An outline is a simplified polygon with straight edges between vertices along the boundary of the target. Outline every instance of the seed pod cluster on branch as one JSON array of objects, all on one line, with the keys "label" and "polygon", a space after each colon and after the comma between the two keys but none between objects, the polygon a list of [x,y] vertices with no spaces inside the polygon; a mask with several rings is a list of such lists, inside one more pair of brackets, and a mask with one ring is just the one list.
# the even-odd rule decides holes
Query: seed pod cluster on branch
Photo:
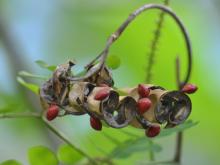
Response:
[{"label": "seed pod cluster on branch", "polygon": [[[90,123],[92,128],[99,131],[102,129],[102,123],[104,122],[111,127],[116,128],[122,128],[129,125],[136,128],[145,129],[146,136],[150,137],[154,137],[160,133],[161,128],[165,128],[174,127],[184,122],[189,117],[192,107],[190,98],[186,94],[194,93],[197,89],[196,85],[187,84],[190,77],[192,65],[192,56],[191,43],[187,31],[179,17],[169,8],[165,6],[156,4],[147,4],[134,11],[108,39],[105,47],[101,53],[85,67],[86,71],[85,75],[79,77],[72,74],[71,67],[75,65],[73,62],[69,61],[68,63],[58,66],[54,72],[52,78],[43,84],[40,91],[40,97],[43,108],[47,110],[46,116],[48,120],[54,120],[57,116],[72,115],[81,115],[86,114],[90,115]],[[139,84],[132,88],[116,89],[110,71],[105,64],[109,50],[113,43],[118,40],[118,39],[133,20],[140,14],[150,9],[157,9],[161,10],[172,17],[179,27],[184,38],[187,51],[187,57],[188,65],[186,74],[183,81],[180,81],[180,73],[179,58],[177,58],[176,65],[178,90],[167,90],[157,85],[149,84]]]},{"label": "seed pod cluster on branch", "polygon": [[[149,137],[153,137],[159,134],[161,129],[161,125],[165,126],[165,128],[169,127],[173,127],[182,123],[187,119],[191,111],[191,102],[189,97],[182,91],[168,91],[161,87],[150,84],[140,84],[135,87],[131,88],[120,89],[120,92],[113,87],[113,80],[109,69],[105,66],[98,72],[87,78],[83,81],[70,81],[69,79],[74,76],[71,72],[71,68],[74,64],[71,62],[67,62],[69,63],[58,66],[53,74],[52,78],[43,84],[40,91],[41,101],[43,106],[47,111],[47,120],[54,120],[57,116],[72,115],[81,115],[86,114],[90,115],[90,126],[96,130],[102,130],[102,122],[105,122],[109,126],[115,128],[122,128],[130,125],[137,128],[141,128],[146,130],[146,135]],[[87,72],[90,72],[95,66],[88,68]],[[119,94],[123,92],[123,96]]]}]

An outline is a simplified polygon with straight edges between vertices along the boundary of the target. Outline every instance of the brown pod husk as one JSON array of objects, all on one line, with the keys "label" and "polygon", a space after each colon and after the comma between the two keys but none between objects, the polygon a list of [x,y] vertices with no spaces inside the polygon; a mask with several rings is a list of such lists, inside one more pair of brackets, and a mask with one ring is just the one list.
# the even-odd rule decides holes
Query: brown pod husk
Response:
[{"label": "brown pod husk", "polygon": [[[117,92],[113,91],[111,91],[109,96],[107,99],[103,100],[101,104],[101,108],[104,118],[105,122],[110,126],[116,128],[122,128],[130,124],[134,117],[136,112],[136,102],[133,98],[129,96],[125,97],[119,97],[119,95]],[[115,114],[116,112],[116,116]]]},{"label": "brown pod husk", "polygon": [[[114,85],[114,81],[113,81],[111,72],[110,71],[107,66],[104,66],[100,71],[94,74],[84,81],[87,81],[93,84],[96,84],[96,86],[100,86],[101,84],[105,84],[111,87]],[[97,68],[99,64],[94,65],[90,66],[90,69],[89,67],[87,73],[91,72]]]},{"label": "brown pod husk", "polygon": [[178,125],[182,123],[187,119],[191,112],[191,109],[192,107],[190,98],[182,92],[178,91],[169,91],[165,93],[160,97],[160,98],[155,109],[155,116],[157,120],[159,123],[163,123],[167,122],[167,127],[172,127]]}]

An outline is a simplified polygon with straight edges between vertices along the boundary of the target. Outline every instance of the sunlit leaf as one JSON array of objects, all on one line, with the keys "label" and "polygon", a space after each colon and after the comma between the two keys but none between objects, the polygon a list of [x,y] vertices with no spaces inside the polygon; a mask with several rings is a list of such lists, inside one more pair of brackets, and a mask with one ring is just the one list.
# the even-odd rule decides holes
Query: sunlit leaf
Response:
[{"label": "sunlit leaf", "polygon": [[55,154],[50,150],[47,148],[43,146],[35,146],[37,147],[33,147],[29,149],[28,154],[29,161],[30,165],[58,165],[58,161]]},{"label": "sunlit leaf", "polygon": [[67,165],[71,165],[79,161],[83,158],[83,156],[77,152],[72,148],[68,145],[64,144],[65,145],[61,145],[58,150],[57,155],[58,159],[64,164]]},{"label": "sunlit leaf", "polygon": [[198,122],[191,121],[193,120],[189,120],[185,122],[186,123],[180,124],[180,125],[173,128],[165,129],[162,130],[158,137],[168,136],[174,133],[181,132],[179,131],[184,131],[195,126],[200,122],[196,121]]},{"label": "sunlit leaf", "polygon": [[22,165],[22,164],[15,160],[7,160],[1,163],[0,164],[1,165]]},{"label": "sunlit leaf", "polygon": [[121,63],[120,58],[119,57],[114,55],[110,55],[109,57],[108,55],[107,61],[108,62],[106,62],[108,67],[114,70],[115,69],[119,68],[119,67]]},{"label": "sunlit leaf", "polygon": [[25,82],[21,77],[17,77],[17,81],[22,85],[27,88],[33,92],[38,95],[39,91],[39,87],[37,85],[30,83]]},{"label": "sunlit leaf", "polygon": [[42,68],[47,69],[51,71],[53,71],[57,68],[56,67],[55,65],[50,65],[45,62],[41,60],[36,60],[38,61],[34,61]]},{"label": "sunlit leaf", "polygon": [[45,80],[48,79],[48,78],[44,76],[38,75],[33,74],[26,71],[21,71],[17,74],[19,74],[19,76],[21,76],[33,78]]},{"label": "sunlit leaf", "polygon": [[109,141],[116,145],[119,145],[120,144],[120,140],[119,142],[116,138],[109,135],[103,132],[104,133],[102,133],[104,137],[108,139]]},{"label": "sunlit leaf", "polygon": [[158,152],[162,150],[161,146],[157,144],[153,143],[153,144],[149,142],[148,138],[144,136],[136,139],[131,139],[127,140],[121,144],[115,147],[112,152],[111,152],[109,156],[111,157],[118,158],[127,158],[133,154],[135,153],[149,151]]}]

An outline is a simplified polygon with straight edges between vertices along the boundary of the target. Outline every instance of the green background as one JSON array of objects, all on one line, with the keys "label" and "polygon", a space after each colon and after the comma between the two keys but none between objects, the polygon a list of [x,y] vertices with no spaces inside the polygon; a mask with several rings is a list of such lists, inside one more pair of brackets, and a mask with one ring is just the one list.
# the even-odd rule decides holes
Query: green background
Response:
[{"label": "green background", "polygon": [[[30,0],[1,0],[0,5],[1,18],[19,50],[15,56],[10,56],[4,44],[0,39],[0,111],[19,111],[36,110],[40,111],[39,98],[19,85],[16,81],[16,73],[22,69],[42,75],[49,75],[50,73],[38,67],[34,62],[40,59],[46,61],[50,64],[58,64],[63,63],[70,59],[76,60],[78,65],[77,70],[92,59],[104,48],[107,37],[116,30],[132,11],[144,4],[153,2],[162,4],[162,1],[136,0],[68,0],[58,1],[40,0],[36,1]],[[220,48],[220,4],[218,0],[171,0],[171,7],[183,21],[187,28],[191,37],[193,49],[193,70],[190,82],[197,84],[199,88],[197,93],[190,96],[193,103],[193,109],[190,119],[200,121],[198,125],[186,131],[184,135],[183,164],[192,165],[198,164],[203,165],[220,163],[219,155],[220,151],[220,124],[219,120],[220,110],[219,92],[220,74],[219,56]],[[121,65],[119,69],[112,72],[117,87],[134,86],[146,79],[147,58],[159,11],[154,10],[147,12],[136,19],[110,50],[110,54],[120,57]],[[16,159],[24,164],[28,164],[27,152],[29,148],[38,145],[45,145],[55,152],[61,142],[36,119],[21,119],[11,120],[5,119],[0,121],[0,162],[9,159]],[[181,75],[184,75],[186,66],[186,53],[182,35],[173,20],[167,16],[164,24],[155,59],[153,70],[153,83],[160,85],[168,89],[175,89],[175,56],[180,54],[181,62]],[[66,134],[72,142],[91,155],[101,156],[113,149],[115,145],[104,135],[91,129],[89,123],[88,117],[68,116],[51,122]],[[154,140],[163,146],[163,150],[155,155],[158,160],[170,160],[174,154],[175,135]],[[115,160],[120,164],[134,164],[138,161],[149,160],[147,150],[124,159]],[[127,138],[118,130],[104,128],[104,134],[111,135],[121,142]],[[40,85],[42,82],[37,81]]]}]

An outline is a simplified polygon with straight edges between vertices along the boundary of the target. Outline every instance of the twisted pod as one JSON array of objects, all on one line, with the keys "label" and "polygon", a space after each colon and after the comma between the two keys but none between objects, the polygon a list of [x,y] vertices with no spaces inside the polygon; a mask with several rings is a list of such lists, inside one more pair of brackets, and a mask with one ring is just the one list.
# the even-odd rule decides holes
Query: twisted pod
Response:
[{"label": "twisted pod", "polygon": [[[116,128],[122,128],[130,125],[137,128],[142,128],[146,130],[146,135],[149,137],[153,137],[159,134],[162,125],[166,127],[163,128],[173,127],[182,123],[187,119],[190,114],[192,106],[190,98],[185,93],[194,93],[197,89],[197,87],[191,84],[187,84],[191,73],[192,59],[191,46],[188,34],[181,21],[171,9],[161,5],[149,4],[141,7],[131,14],[125,22],[119,27],[117,31],[110,36],[104,49],[100,54],[85,67],[86,71],[86,74],[80,77],[74,76],[71,72],[71,67],[75,65],[74,63],[70,61],[65,64],[59,65],[53,74],[52,78],[43,84],[40,91],[41,101],[43,106],[47,111],[47,120],[53,120],[56,116],[73,115],[77,115],[90,114],[90,125],[96,130],[102,130],[102,121],[111,127]],[[114,88],[114,82],[112,78],[111,73],[105,63],[111,45],[116,41],[131,22],[140,14],[149,9],[159,9],[169,14],[176,22],[179,26],[185,39],[188,56],[188,64],[187,73],[183,82],[179,82],[180,91],[171,91],[167,90],[162,87],[150,84],[140,84],[137,86],[132,88],[118,89]]]}]

